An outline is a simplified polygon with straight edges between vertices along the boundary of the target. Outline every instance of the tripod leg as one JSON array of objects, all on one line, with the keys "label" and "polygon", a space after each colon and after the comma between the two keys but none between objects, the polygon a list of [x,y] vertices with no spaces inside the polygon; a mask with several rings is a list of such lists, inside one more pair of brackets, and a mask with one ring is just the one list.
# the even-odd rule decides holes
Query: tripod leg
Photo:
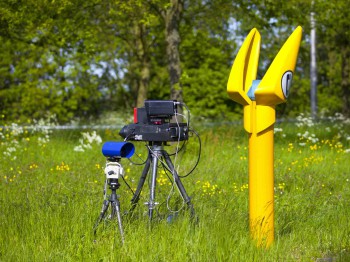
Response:
[{"label": "tripod leg", "polygon": [[121,237],[122,242],[124,245],[124,232],[123,230],[121,217],[120,212],[120,203],[118,199],[117,199],[113,202],[112,203],[112,218],[117,217],[118,226]]},{"label": "tripod leg", "polygon": [[191,200],[186,191],[175,169],[167,152],[163,150],[162,153],[163,156],[170,170],[174,177],[175,182],[179,190],[182,197],[189,208],[190,209],[191,217],[194,217],[195,215],[193,205],[191,202]]},{"label": "tripod leg", "polygon": [[94,234],[96,234],[96,231],[99,224],[105,216],[106,214],[107,209],[108,211],[109,202],[108,200],[104,200],[103,203],[102,209],[100,213],[100,215],[97,220],[94,226]]},{"label": "tripod leg", "polygon": [[155,207],[156,204],[155,200],[155,196],[156,182],[157,174],[158,156],[159,158],[158,150],[157,152],[156,150],[152,152],[152,174],[150,192],[150,196],[148,204],[149,212],[148,211],[149,219],[152,220],[153,215],[153,211]]},{"label": "tripod leg", "polygon": [[135,208],[139,200],[141,192],[142,189],[146,179],[150,166],[151,160],[151,156],[149,153],[146,161],[145,166],[143,170],[136,190],[131,200],[131,207],[129,211],[132,212]]}]

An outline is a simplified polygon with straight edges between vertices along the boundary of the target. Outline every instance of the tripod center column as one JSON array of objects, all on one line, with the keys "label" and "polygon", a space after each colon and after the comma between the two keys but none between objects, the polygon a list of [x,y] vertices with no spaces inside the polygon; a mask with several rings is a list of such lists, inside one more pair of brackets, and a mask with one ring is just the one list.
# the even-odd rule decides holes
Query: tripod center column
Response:
[{"label": "tripod center column", "polygon": [[155,198],[156,192],[155,194],[156,186],[157,173],[158,161],[159,159],[162,155],[163,146],[161,145],[153,145],[153,146],[149,148],[150,153],[152,156],[152,172],[151,181],[150,194],[150,198],[148,203],[149,215],[150,220],[152,219],[153,215],[153,211],[155,207],[158,203],[155,202]]}]

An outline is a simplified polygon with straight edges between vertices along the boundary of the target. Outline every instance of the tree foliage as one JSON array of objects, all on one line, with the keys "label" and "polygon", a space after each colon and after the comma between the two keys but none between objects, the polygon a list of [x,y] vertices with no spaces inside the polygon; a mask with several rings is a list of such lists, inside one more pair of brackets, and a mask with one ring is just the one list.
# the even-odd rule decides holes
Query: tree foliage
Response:
[{"label": "tree foliage", "polygon": [[[97,116],[106,111],[122,110],[142,105],[144,99],[175,99],[184,100],[195,115],[214,118],[231,118],[242,109],[227,97],[226,84],[234,57],[241,43],[251,28],[256,27],[262,34],[262,48],[259,66],[259,79],[263,76],[281,46],[297,25],[303,26],[303,38],[293,85],[287,104],[277,107],[278,115],[294,115],[300,112],[308,112],[310,83],[309,76],[309,42],[311,2],[299,0],[285,2],[266,0],[238,1],[218,0],[208,1],[192,0],[132,0],[128,1],[116,0],[111,1],[97,0],[86,1],[78,0],[5,0],[0,3],[0,102],[0,110],[8,121],[17,120],[24,121],[29,118],[39,118],[48,113],[56,114],[60,121],[65,122],[77,117]],[[349,37],[350,20],[346,0],[334,2],[322,0],[314,0],[314,10],[316,14],[319,109],[331,113],[342,111],[349,115],[350,56]]]}]

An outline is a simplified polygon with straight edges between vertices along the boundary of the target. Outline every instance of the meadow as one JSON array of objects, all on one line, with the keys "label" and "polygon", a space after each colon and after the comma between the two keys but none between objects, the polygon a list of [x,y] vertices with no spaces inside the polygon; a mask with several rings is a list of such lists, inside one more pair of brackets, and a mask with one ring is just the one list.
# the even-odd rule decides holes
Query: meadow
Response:
[{"label": "meadow", "polygon": [[[200,125],[193,122],[202,142],[201,158],[198,166],[188,177],[181,179],[194,206],[198,221],[193,223],[177,192],[173,191],[166,170],[159,168],[157,187],[158,212],[154,220],[150,223],[147,216],[147,208],[143,203],[147,201],[148,183],[144,187],[141,198],[133,216],[123,215],[123,225],[125,233],[125,242],[122,246],[116,222],[102,223],[95,236],[92,229],[101,209],[103,194],[105,157],[100,153],[103,141],[120,140],[117,129],[91,130],[56,130],[43,128],[54,124],[48,120],[43,122],[34,121],[25,128],[13,123],[0,129],[1,146],[0,187],[0,261],[350,261],[350,120],[338,115],[321,122],[314,122],[309,117],[299,116],[295,122],[284,122],[275,124],[275,242],[269,249],[258,248],[249,236],[248,217],[248,137],[241,124]],[[199,148],[197,137],[191,137],[187,145],[177,157],[176,166],[180,175],[185,175],[195,163]],[[122,158],[125,174],[125,181],[135,190],[143,167]],[[122,180],[117,192],[120,197],[122,212],[129,210],[132,193]],[[133,161],[141,164],[148,154],[144,143],[138,141]],[[169,223],[166,218],[172,211],[181,209],[175,220]],[[173,153],[176,145],[169,145],[166,150]],[[171,197],[168,210],[166,199]]]}]

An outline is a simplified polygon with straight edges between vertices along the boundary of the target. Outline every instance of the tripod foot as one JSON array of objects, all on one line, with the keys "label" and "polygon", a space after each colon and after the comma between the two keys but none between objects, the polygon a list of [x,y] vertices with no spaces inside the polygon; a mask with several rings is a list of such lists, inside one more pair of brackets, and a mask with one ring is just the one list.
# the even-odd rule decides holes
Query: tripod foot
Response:
[{"label": "tripod foot", "polygon": [[177,219],[178,215],[179,214],[176,213],[168,215],[166,219],[169,224],[172,223]]}]

